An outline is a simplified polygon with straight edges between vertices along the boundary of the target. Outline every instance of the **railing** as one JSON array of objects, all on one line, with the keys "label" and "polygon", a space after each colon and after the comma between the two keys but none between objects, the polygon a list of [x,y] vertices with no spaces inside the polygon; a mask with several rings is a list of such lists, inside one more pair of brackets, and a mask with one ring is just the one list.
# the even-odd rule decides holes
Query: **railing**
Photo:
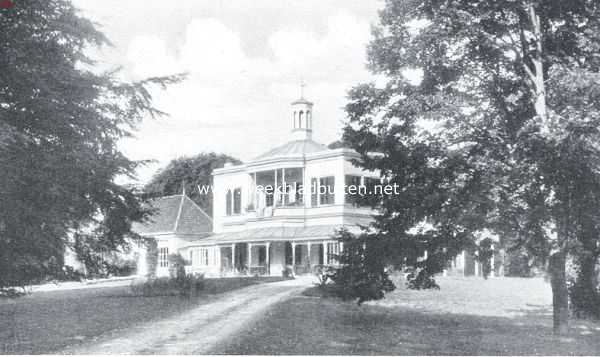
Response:
[{"label": "railing", "polygon": [[254,276],[255,275],[260,275],[258,276],[264,275],[268,275],[268,267],[264,265],[260,265],[258,266],[250,266],[248,270],[249,274],[250,275]]}]

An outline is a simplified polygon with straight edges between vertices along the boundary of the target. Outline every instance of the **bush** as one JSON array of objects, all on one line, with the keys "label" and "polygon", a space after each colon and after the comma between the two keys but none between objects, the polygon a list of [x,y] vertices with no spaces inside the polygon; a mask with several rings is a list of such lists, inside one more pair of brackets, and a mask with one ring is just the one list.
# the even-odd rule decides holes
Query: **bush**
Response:
[{"label": "bush", "polygon": [[389,274],[381,259],[380,251],[377,249],[368,249],[370,242],[368,242],[365,235],[355,236],[346,230],[340,230],[338,239],[343,242],[344,248],[340,255],[334,257],[341,265],[332,272],[327,273],[328,277],[335,283],[336,287],[334,290],[342,299],[356,299],[359,305],[366,301],[382,299],[385,293],[392,291],[396,288],[389,277]]},{"label": "bush", "polygon": [[168,268],[170,277],[173,278],[186,277],[185,268],[186,262],[184,258],[178,253],[173,253],[168,256]]},{"label": "bush", "polygon": [[282,276],[285,278],[291,278],[291,279],[295,278],[295,276],[293,268],[291,265],[286,265],[283,271],[282,272]]},{"label": "bush", "polygon": [[141,283],[135,282],[130,286],[132,293],[137,296],[173,296],[177,295],[182,296],[193,296],[197,293],[205,289],[205,282],[204,275],[194,275],[190,274],[174,278],[169,277],[153,278]]},{"label": "bush", "polygon": [[147,277],[151,278],[155,278],[158,264],[158,249],[156,239],[150,238],[145,240],[146,248],[146,259]]}]

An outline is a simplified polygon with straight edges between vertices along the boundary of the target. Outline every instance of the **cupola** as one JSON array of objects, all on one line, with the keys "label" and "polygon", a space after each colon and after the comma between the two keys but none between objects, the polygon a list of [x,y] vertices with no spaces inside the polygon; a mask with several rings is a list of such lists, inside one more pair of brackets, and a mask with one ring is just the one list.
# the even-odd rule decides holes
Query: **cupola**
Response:
[{"label": "cupola", "polygon": [[311,139],[312,135],[313,117],[313,103],[307,100],[301,95],[301,98],[291,103],[292,109],[292,134],[293,140],[306,140]]}]

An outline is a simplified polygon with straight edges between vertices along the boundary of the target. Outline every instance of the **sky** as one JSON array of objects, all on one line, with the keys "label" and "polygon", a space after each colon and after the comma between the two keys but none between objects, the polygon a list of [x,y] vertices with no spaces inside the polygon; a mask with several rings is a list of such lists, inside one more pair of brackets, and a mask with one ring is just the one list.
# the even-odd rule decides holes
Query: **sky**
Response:
[{"label": "sky", "polygon": [[361,1],[339,0],[181,0],[175,1],[141,0],[74,0],[82,15],[95,21],[111,41],[113,46],[90,50],[100,68],[122,68],[120,75],[126,80],[136,80],[148,77],[187,72],[189,76],[184,82],[153,92],[156,107],[170,116],[156,120],[146,119],[140,124],[134,138],[122,140],[120,147],[127,156],[136,160],[156,160],[138,171],[139,182],[146,182],[159,169],[175,158],[213,151],[227,154],[246,161],[289,139],[291,120],[290,103],[300,96],[300,82],[305,81],[304,96],[314,102],[313,140],[326,144],[339,139],[345,116],[344,109],[347,92],[353,85],[373,79],[366,68],[366,48],[371,36],[371,26],[377,22],[377,11],[384,3],[380,0]]}]

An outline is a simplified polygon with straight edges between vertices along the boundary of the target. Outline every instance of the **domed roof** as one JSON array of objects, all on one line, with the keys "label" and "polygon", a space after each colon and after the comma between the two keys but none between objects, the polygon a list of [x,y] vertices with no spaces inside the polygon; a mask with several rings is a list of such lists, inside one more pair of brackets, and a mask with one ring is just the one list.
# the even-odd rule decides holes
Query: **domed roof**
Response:
[{"label": "domed roof", "polygon": [[325,151],[330,150],[324,145],[316,142],[310,139],[304,140],[298,140],[290,141],[280,146],[276,147],[265,153],[255,158],[255,160],[262,160],[270,158],[279,157],[286,157],[290,156],[294,157],[304,155],[309,153]]},{"label": "domed roof", "polygon": [[309,101],[303,97],[300,98],[296,100],[291,103],[292,105],[301,104],[313,105],[315,103],[313,103]]}]

